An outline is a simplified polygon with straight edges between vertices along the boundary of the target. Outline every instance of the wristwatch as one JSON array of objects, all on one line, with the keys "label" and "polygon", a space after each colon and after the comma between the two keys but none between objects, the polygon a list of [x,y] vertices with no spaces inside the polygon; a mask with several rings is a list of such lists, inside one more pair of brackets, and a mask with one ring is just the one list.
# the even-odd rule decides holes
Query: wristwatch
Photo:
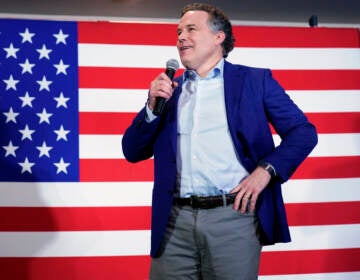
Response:
[{"label": "wristwatch", "polygon": [[272,178],[276,177],[276,171],[275,169],[270,163],[266,162],[260,161],[258,165],[259,166],[265,169],[270,174]]}]

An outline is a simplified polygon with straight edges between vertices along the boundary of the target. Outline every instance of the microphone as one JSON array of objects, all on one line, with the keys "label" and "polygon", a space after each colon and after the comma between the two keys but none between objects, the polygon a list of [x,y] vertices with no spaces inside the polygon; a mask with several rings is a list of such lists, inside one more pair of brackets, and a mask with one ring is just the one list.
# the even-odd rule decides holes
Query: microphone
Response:
[{"label": "microphone", "polygon": [[[165,73],[172,81],[173,79],[173,78],[177,69],[179,68],[179,64],[177,60],[175,59],[171,59],[166,62],[166,68]],[[166,99],[162,97],[156,97],[156,102],[153,110],[153,114],[157,116],[161,115],[164,109],[165,105]]]}]

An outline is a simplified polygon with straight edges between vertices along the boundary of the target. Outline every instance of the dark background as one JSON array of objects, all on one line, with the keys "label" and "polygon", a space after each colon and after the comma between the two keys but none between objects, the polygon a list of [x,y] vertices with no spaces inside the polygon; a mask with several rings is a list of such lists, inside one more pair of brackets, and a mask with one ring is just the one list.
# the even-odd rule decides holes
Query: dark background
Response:
[{"label": "dark background", "polygon": [[[254,21],[257,23],[272,24],[288,22],[293,24],[308,25],[308,21],[311,15],[316,14],[318,17],[319,26],[331,25],[335,24],[339,25],[343,24],[360,26],[360,0],[245,0],[224,0],[208,1],[204,0],[199,2],[205,2],[214,4],[222,8],[232,21]],[[69,16],[76,16],[93,17],[97,19],[104,17],[123,18],[135,18],[141,20],[161,19],[168,20],[178,19],[181,8],[186,4],[195,1],[153,0],[0,0],[0,16],[7,16],[8,14],[41,15],[54,16],[52,15]]]}]

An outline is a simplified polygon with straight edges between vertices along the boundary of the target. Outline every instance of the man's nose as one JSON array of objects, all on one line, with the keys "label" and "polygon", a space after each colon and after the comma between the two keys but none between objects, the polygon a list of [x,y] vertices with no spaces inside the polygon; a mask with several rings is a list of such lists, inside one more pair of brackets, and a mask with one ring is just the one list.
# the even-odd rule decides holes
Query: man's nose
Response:
[{"label": "man's nose", "polygon": [[183,31],[182,33],[178,35],[178,41],[181,42],[185,41],[186,37]]}]

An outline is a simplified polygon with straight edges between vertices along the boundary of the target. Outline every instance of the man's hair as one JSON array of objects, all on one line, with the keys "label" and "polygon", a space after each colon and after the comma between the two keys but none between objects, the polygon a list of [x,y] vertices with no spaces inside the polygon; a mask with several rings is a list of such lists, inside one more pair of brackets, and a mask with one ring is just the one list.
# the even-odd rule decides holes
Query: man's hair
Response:
[{"label": "man's hair", "polygon": [[184,7],[181,12],[181,18],[187,11],[206,11],[209,15],[209,19],[208,23],[209,27],[213,32],[222,31],[225,33],[225,38],[222,44],[223,50],[223,57],[226,58],[228,54],[234,47],[235,38],[234,38],[232,30],[232,26],[230,21],[223,11],[216,7],[209,4],[199,3],[192,3],[194,4],[189,4]]}]

